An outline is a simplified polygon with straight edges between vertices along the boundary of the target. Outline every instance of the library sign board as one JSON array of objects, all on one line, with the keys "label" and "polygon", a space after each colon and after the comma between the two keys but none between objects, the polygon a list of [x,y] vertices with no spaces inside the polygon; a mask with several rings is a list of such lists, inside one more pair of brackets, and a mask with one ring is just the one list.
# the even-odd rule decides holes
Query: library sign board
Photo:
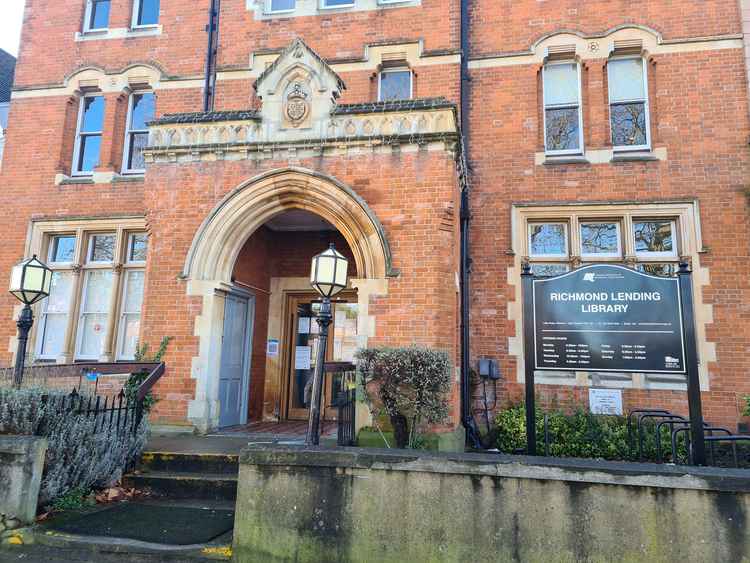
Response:
[{"label": "library sign board", "polygon": [[702,464],[704,443],[693,314],[691,274],[686,264],[681,264],[677,277],[655,277],[623,266],[599,264],[586,266],[554,277],[538,278],[531,274],[529,266],[525,264],[523,276],[524,351],[526,386],[527,425],[527,452],[534,455],[536,451],[534,412],[534,372],[543,370],[570,371],[660,373],[686,374],[691,423],[691,437],[695,463]]},{"label": "library sign board", "polygon": [[533,322],[534,330],[535,370],[566,370],[685,374],[685,346],[683,334],[681,305],[677,278],[664,278],[647,275],[625,267],[602,265],[582,268],[553,278],[533,279],[534,301]]}]

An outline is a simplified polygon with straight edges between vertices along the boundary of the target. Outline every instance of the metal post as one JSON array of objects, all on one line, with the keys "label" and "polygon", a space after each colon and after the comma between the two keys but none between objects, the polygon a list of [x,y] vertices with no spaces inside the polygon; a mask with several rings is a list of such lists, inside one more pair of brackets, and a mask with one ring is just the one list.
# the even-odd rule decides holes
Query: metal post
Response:
[{"label": "metal post", "polygon": [[25,305],[17,321],[17,325],[19,333],[15,364],[14,379],[14,384],[17,389],[20,389],[22,383],[24,368],[28,335],[33,323],[33,316],[31,306]]},{"label": "metal post", "polygon": [[328,334],[328,328],[332,320],[330,297],[324,297],[322,303],[321,309],[316,319],[320,328],[320,333],[317,352],[316,363],[314,372],[307,434],[305,444],[310,446],[319,444],[319,432],[325,359]]},{"label": "metal post", "polygon": [[682,312],[682,318],[685,347],[687,379],[687,388],[690,424],[690,429],[692,449],[692,464],[697,465],[706,465],[706,458],[702,410],[698,364],[697,348],[695,332],[691,272],[687,263],[683,262],[679,266],[678,279]]},{"label": "metal post", "polygon": [[529,264],[524,262],[522,274],[523,331],[524,341],[525,385],[525,402],[527,445],[526,451],[527,455],[536,455],[535,397],[534,369],[535,363],[533,312],[533,275]]}]

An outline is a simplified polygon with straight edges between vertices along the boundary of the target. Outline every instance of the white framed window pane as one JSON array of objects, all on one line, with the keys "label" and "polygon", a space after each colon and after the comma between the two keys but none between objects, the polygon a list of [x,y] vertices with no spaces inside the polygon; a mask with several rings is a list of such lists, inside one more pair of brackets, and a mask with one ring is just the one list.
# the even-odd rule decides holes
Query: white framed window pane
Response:
[{"label": "white framed window pane", "polygon": [[70,307],[73,277],[72,272],[55,271],[52,275],[49,297],[44,302],[38,337],[40,341],[38,348],[38,354],[43,357],[52,358],[59,356],[63,351],[65,335]]},{"label": "white framed window pane", "polygon": [[148,245],[148,236],[144,233],[139,233],[137,234],[131,234],[129,239],[128,262],[143,262],[147,259]]},{"label": "white framed window pane", "polygon": [[41,345],[39,349],[39,356],[47,358],[55,358],[62,354],[64,346],[65,332],[67,326],[68,318],[68,314],[52,313],[44,314],[41,325]]},{"label": "white framed window pane", "polygon": [[580,149],[580,128],[579,109],[576,107],[572,108],[554,108],[545,110],[545,134],[546,150],[551,151],[568,151]]},{"label": "white framed window pane", "polygon": [[92,133],[101,132],[104,119],[105,101],[103,96],[86,96],[83,100],[82,107],[83,115],[81,121],[81,126],[80,131],[84,133]]},{"label": "white framed window pane", "polygon": [[580,224],[581,256],[619,256],[621,252],[619,223],[615,222],[588,222]]},{"label": "white framed window pane", "polygon": [[159,19],[160,0],[135,0],[138,4],[138,15],[136,25],[140,26],[145,25],[154,25],[158,23]]},{"label": "white framed window pane", "polygon": [[609,99],[611,103],[645,99],[645,91],[643,67],[643,62],[641,58],[635,59],[615,59],[608,62]]},{"label": "white framed window pane", "polygon": [[127,313],[136,313],[141,311],[143,297],[145,272],[141,270],[127,271],[123,300],[123,311]]},{"label": "white framed window pane", "polygon": [[647,274],[662,277],[672,277],[676,275],[677,271],[677,264],[673,263],[640,263],[635,266],[637,270]]},{"label": "white framed window pane", "polygon": [[649,255],[676,255],[676,248],[674,238],[674,222],[670,220],[656,220],[652,221],[633,221],[633,231],[636,254]]},{"label": "white framed window pane", "polygon": [[618,147],[631,146],[635,147],[648,145],[646,110],[646,106],[645,102],[634,102],[632,103],[620,103],[611,105],[610,110],[612,141],[614,147]]},{"label": "white framed window pane", "polygon": [[129,359],[134,358],[138,342],[140,327],[140,313],[133,314],[124,314],[120,329],[120,344],[118,352],[119,359]]},{"label": "white framed window pane", "polygon": [[544,98],[546,106],[557,105],[578,105],[579,101],[579,90],[578,67],[577,63],[565,63],[563,64],[552,64],[544,67]]},{"label": "white framed window pane", "polygon": [[74,259],[75,254],[76,236],[56,236],[51,239],[50,244],[49,257],[48,259],[50,263],[71,263]]},{"label": "white framed window pane", "polygon": [[269,10],[273,12],[284,11],[290,11],[295,9],[295,0],[270,0],[269,5]]},{"label": "white framed window pane", "polygon": [[323,0],[323,7],[330,7],[349,6],[354,4],[354,0]]},{"label": "white framed window pane", "polygon": [[391,71],[381,72],[379,76],[379,101],[410,99],[412,95],[411,88],[412,74],[410,70],[402,70],[398,71]]},{"label": "white framed window pane", "polygon": [[79,335],[77,357],[95,358],[101,356],[107,325],[109,305],[111,300],[113,272],[108,270],[87,271],[84,286],[84,291],[78,329]]},{"label": "white framed window pane", "polygon": [[115,235],[94,235],[90,238],[89,261],[92,262],[112,262],[114,258]]},{"label": "white framed window pane", "polygon": [[560,275],[569,271],[569,265],[560,263],[545,264],[539,263],[531,263],[531,273],[538,277],[548,277]]},{"label": "white framed window pane", "polygon": [[101,141],[101,135],[88,135],[80,137],[79,159],[77,163],[77,171],[82,172],[92,172],[99,164],[99,160]]},{"label": "white framed window pane", "polygon": [[152,120],[155,112],[155,95],[151,92],[132,94],[132,103],[130,128],[137,130],[146,130],[148,122]]},{"label": "white framed window pane", "polygon": [[530,256],[567,256],[567,225],[563,223],[532,223],[528,225],[529,245],[529,252]]},{"label": "white framed window pane", "polygon": [[108,28],[110,8],[110,0],[90,0],[90,12],[89,19],[87,23],[87,29],[103,29]]},{"label": "white framed window pane", "polygon": [[127,169],[132,170],[145,170],[145,160],[143,152],[148,143],[148,133],[132,133],[129,140]]}]

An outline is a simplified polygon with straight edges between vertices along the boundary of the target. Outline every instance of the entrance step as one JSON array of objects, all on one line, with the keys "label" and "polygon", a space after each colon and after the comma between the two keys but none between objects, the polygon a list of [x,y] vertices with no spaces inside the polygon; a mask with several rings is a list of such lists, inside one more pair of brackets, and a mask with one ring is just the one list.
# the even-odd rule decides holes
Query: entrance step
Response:
[{"label": "entrance step", "polygon": [[156,471],[179,472],[200,473],[204,472],[217,474],[238,475],[238,455],[234,454],[174,453],[166,452],[144,452],[138,465],[140,471]]},{"label": "entrance step", "polygon": [[146,489],[154,496],[172,499],[191,499],[232,501],[236,500],[237,474],[201,472],[169,471],[146,471],[128,474],[123,477],[123,483],[126,488]]}]

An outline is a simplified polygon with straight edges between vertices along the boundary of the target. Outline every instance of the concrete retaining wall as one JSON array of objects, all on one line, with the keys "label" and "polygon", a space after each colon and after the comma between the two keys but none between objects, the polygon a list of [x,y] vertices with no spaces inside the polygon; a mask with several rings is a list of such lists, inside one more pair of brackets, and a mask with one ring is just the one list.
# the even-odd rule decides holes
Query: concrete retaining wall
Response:
[{"label": "concrete retaining wall", "polygon": [[14,528],[21,524],[32,523],[35,519],[39,491],[48,441],[44,438],[25,436],[0,436],[0,525],[4,528]]},{"label": "concrete retaining wall", "polygon": [[281,561],[384,561],[421,563],[426,561],[621,562],[750,562],[750,471],[730,470],[472,454],[442,454],[422,455],[409,451],[357,449],[307,451],[286,447],[260,447],[244,450],[241,460],[234,538],[235,559],[240,562]]}]

